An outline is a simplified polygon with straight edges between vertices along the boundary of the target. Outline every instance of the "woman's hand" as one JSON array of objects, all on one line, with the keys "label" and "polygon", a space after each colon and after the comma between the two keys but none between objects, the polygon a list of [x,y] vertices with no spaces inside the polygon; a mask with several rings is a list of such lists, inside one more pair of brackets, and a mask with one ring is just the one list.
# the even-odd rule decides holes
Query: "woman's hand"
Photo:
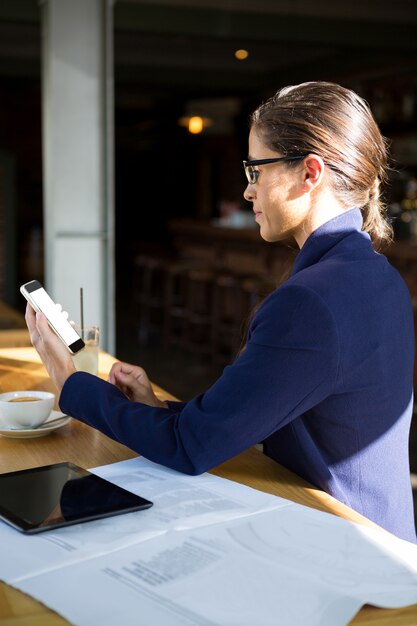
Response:
[{"label": "woman's hand", "polygon": [[68,350],[56,334],[50,327],[44,314],[35,312],[29,304],[27,304],[25,317],[32,343],[40,356],[53,382],[60,392],[66,380],[76,369],[72,361],[71,356]]},{"label": "woman's hand", "polygon": [[123,362],[118,362],[112,366],[109,375],[109,382],[118,387],[130,400],[143,403],[150,406],[167,408],[167,404],[159,400],[154,393],[151,384],[147,375],[143,368]]}]

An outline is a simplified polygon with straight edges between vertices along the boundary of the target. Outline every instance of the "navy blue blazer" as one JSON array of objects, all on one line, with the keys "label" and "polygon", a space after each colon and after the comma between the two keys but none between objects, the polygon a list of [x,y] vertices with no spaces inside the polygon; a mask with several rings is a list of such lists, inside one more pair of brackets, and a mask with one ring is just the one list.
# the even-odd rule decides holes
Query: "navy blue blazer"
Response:
[{"label": "navy blue blazer", "polygon": [[60,396],[61,409],[152,460],[185,473],[196,474],[206,471],[263,440],[266,454],[318,487],[400,537],[412,541],[416,541],[408,451],[409,432],[413,403],[413,371],[414,349],[413,317],[409,293],[401,277],[384,256],[373,251],[369,236],[362,231],[361,211],[353,209],[325,223],[310,235],[296,259],[291,277],[265,300],[253,318],[246,348],[208,391],[187,402],[169,402],[169,408],[155,408],[129,401],[117,387],[80,371],[69,377]]}]

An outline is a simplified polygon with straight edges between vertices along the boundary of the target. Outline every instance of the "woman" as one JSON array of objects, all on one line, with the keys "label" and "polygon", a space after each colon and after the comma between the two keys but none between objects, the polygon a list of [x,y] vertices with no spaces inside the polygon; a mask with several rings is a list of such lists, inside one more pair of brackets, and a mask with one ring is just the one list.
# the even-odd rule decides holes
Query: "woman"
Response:
[{"label": "woman", "polygon": [[378,189],[386,176],[387,158],[384,141],[365,102],[353,92],[331,83],[312,82],[282,89],[252,115],[249,139],[249,160],[244,163],[248,184],[243,196],[251,202],[262,238],[272,242],[292,237],[301,249],[289,279],[265,300],[252,319],[245,349],[207,392],[186,403],[162,402],[157,399],[142,368],[123,363],[114,364],[107,382],[75,370],[66,349],[50,330],[44,317],[27,308],[27,321],[34,343],[60,393],[61,410],[95,427],[152,460],[189,474],[201,473],[263,440],[266,454],[403,539],[416,541],[408,456],[408,440],[413,401],[413,320],[409,294],[400,276],[372,246],[390,238],[390,227],[383,218]]}]

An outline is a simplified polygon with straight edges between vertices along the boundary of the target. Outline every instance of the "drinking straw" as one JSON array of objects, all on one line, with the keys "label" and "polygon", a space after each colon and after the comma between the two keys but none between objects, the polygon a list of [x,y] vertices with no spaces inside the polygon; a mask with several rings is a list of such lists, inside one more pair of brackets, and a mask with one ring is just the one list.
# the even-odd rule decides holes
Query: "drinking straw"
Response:
[{"label": "drinking straw", "polygon": [[83,289],[84,288],[80,287],[80,311],[81,319],[80,317],[81,331],[81,338],[84,339],[84,320],[83,301]]}]

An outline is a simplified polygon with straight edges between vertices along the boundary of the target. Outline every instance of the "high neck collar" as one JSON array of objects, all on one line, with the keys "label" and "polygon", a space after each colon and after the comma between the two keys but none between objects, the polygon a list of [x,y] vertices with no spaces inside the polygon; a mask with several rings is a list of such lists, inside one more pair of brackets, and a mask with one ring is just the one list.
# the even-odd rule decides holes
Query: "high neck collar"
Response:
[{"label": "high neck collar", "polygon": [[[293,268],[292,275],[303,269],[316,263],[335,245],[349,234],[353,232],[360,232],[363,224],[362,215],[360,209],[355,208],[345,212],[326,222],[310,234],[296,258]],[[369,237],[365,232],[364,236]]]}]

